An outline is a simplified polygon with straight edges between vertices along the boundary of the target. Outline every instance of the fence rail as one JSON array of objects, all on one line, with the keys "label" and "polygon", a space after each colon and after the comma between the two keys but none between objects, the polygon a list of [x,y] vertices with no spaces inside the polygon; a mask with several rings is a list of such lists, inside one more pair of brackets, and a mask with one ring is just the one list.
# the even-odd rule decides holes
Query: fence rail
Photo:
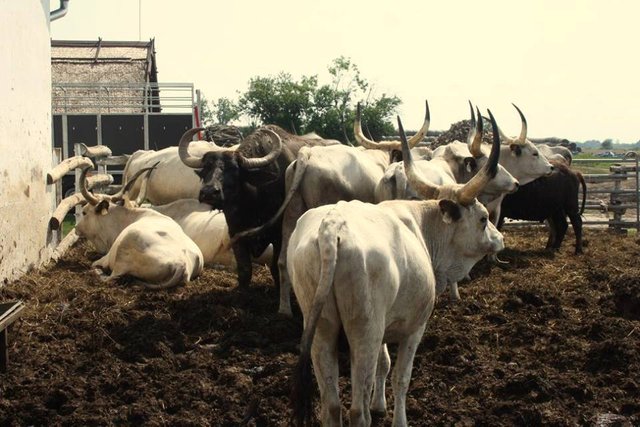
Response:
[{"label": "fence rail", "polygon": [[120,83],[114,84],[102,83],[53,83],[52,88],[52,110],[54,114],[98,114],[127,113],[163,114],[172,113],[189,113],[193,110],[195,103],[195,95],[193,83]]}]

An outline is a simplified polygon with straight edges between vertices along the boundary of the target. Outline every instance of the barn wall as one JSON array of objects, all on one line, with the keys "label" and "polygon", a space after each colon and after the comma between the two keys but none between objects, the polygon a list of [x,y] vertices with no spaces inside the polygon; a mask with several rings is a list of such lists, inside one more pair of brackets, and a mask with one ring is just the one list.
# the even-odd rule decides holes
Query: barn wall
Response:
[{"label": "barn wall", "polygon": [[3,1],[0,16],[0,74],[2,81],[0,90],[0,285],[18,277],[23,273],[50,259],[53,248],[48,242],[47,229],[48,220],[53,211],[54,189],[46,185],[46,175],[52,164],[51,123],[51,68],[50,63],[49,0],[21,0],[17,1]]}]

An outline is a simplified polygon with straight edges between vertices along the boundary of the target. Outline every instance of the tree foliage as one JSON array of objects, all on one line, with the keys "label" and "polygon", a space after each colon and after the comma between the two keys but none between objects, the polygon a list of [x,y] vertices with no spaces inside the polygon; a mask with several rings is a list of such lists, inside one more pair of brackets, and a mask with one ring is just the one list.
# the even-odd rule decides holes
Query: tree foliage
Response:
[{"label": "tree foliage", "polygon": [[242,114],[246,115],[254,126],[261,124],[275,124],[291,132],[301,134],[313,131],[326,138],[336,139],[346,142],[354,142],[353,125],[357,101],[363,101],[363,122],[365,134],[376,140],[381,139],[383,135],[394,134],[393,116],[401,101],[397,96],[380,95],[376,96],[374,87],[362,77],[358,68],[349,58],[340,57],[333,60],[328,69],[330,81],[320,84],[317,76],[303,76],[297,80],[288,73],[282,72],[275,76],[258,76],[250,79],[247,90],[241,94],[237,105],[222,97],[213,107],[213,116],[221,123],[227,123],[238,118]]}]

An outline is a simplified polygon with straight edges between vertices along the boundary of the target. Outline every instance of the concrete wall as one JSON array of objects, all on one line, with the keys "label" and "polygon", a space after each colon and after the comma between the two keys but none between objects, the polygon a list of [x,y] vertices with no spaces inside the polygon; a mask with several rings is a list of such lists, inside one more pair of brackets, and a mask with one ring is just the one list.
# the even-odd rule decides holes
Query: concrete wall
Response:
[{"label": "concrete wall", "polygon": [[4,1],[0,2],[0,74],[1,78],[0,91],[0,285],[17,278],[22,274],[50,259],[54,247],[47,242],[48,219],[53,211],[54,201],[54,187],[46,185],[46,173],[50,170],[52,163],[51,124],[51,68],[50,63],[49,0],[30,0]]}]

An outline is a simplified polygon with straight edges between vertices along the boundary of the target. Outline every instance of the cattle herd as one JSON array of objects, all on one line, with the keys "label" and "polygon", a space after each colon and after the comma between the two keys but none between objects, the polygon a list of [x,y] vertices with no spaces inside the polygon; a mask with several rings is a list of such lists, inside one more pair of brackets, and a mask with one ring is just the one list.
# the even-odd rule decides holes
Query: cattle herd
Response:
[{"label": "cattle herd", "polygon": [[[97,274],[107,283],[128,276],[150,289],[162,289],[194,281],[206,266],[223,265],[237,269],[238,286],[250,286],[253,263],[268,263],[274,283],[280,287],[279,313],[291,317],[291,288],[305,319],[298,364],[292,378],[292,422],[299,426],[312,422],[312,367],[320,394],[320,418],[323,425],[343,425],[338,382],[338,337],[342,330],[349,343],[351,366],[350,426],[371,425],[371,412],[386,412],[385,382],[391,366],[387,343],[399,345],[391,381],[394,399],[393,426],[407,426],[406,399],[415,354],[439,294],[447,291],[452,300],[461,299],[457,285],[483,257],[494,263],[505,244],[500,229],[506,217],[549,222],[548,248],[559,249],[566,232],[568,215],[576,235],[576,254],[582,251],[582,221],[586,189],[581,173],[570,170],[571,154],[565,148],[536,145],[527,139],[527,119],[516,106],[522,125],[519,137],[508,137],[499,128],[490,110],[487,118],[469,104],[472,124],[466,141],[454,141],[433,151],[420,144],[430,127],[428,103],[421,129],[408,140],[398,119],[399,141],[373,141],[363,134],[359,104],[353,130],[359,147],[349,146],[311,134],[297,136],[271,124],[262,127],[231,148],[193,140],[200,127],[185,132],[177,146],[158,151],[137,151],[125,166],[122,189],[115,195],[94,194],[86,186],[87,167],[82,173],[79,186],[86,202],[76,230],[104,256],[92,264]],[[492,145],[483,142],[486,120],[490,121]],[[580,209],[580,183],[583,189]]]}]

